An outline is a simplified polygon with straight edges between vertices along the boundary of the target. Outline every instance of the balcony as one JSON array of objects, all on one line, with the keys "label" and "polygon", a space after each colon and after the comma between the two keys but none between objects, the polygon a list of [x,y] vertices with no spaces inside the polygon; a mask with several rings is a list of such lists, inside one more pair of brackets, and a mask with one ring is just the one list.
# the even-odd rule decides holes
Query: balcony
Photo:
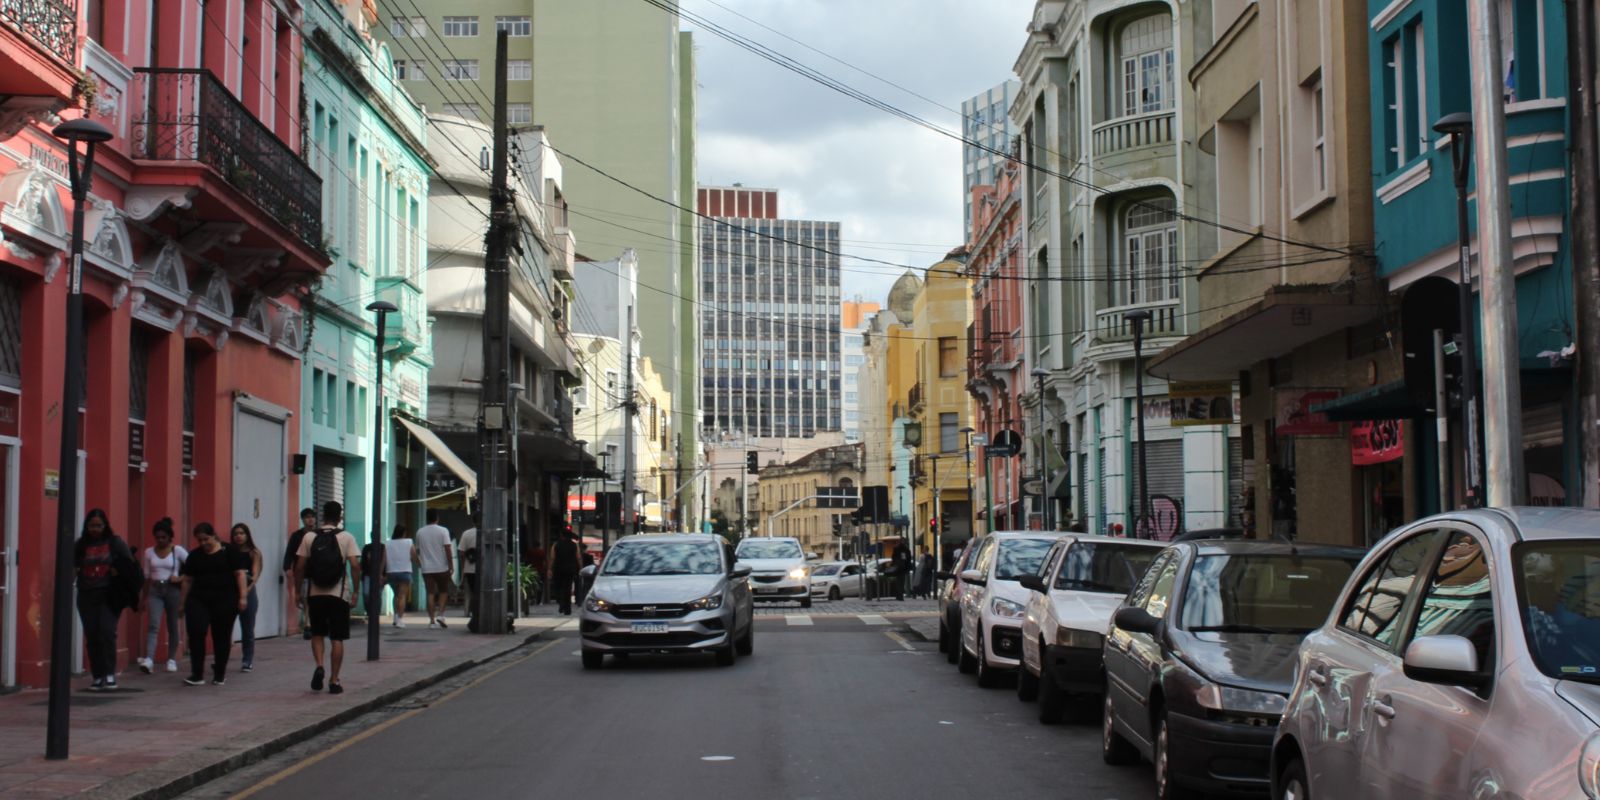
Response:
[{"label": "balcony", "polygon": [[1144,335],[1146,339],[1182,335],[1182,320],[1179,300],[1171,300],[1158,303],[1125,306],[1100,310],[1096,315],[1096,339],[1102,343],[1131,341],[1133,337],[1132,325],[1123,317],[1127,312],[1137,309],[1143,309],[1151,312],[1151,318],[1146,324]]},{"label": "balcony", "polygon": [[[321,180],[288,144],[279,139],[206,69],[137,69],[133,91],[132,156],[146,161],[175,163],[196,162],[209,168],[220,179],[298,239],[300,244],[316,252],[322,250]],[[241,219],[247,226],[253,221]]]},{"label": "balcony", "polygon": [[[0,0],[0,23],[16,36],[0,36],[0,94],[10,99],[16,97],[51,97],[62,101],[71,100],[77,88],[75,54],[78,38],[78,3],[74,0]],[[13,104],[7,102],[7,110],[13,110]]]},{"label": "balcony", "polygon": [[1097,182],[1137,181],[1161,178],[1172,179],[1176,178],[1175,135],[1175,114],[1171,110],[1124,117],[1100,123],[1092,127],[1090,144],[1097,171],[1111,173],[1097,178]]},{"label": "balcony", "polygon": [[375,279],[378,297],[394,304],[399,313],[390,315],[386,322],[385,351],[391,354],[410,356],[427,349],[430,341],[426,300],[413,284],[402,276],[380,276]]},{"label": "balcony", "polygon": [[917,382],[909,391],[908,396],[909,414],[914,417],[920,414],[925,406],[926,400],[925,392],[922,382]]}]

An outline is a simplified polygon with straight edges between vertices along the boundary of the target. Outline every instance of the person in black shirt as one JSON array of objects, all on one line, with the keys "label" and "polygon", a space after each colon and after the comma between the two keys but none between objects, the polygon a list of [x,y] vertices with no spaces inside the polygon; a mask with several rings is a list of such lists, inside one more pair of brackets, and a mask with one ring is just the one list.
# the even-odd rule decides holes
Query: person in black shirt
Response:
[{"label": "person in black shirt", "polygon": [[567,530],[559,535],[553,549],[554,553],[550,573],[550,579],[559,608],[559,614],[571,615],[575,580],[581,567],[578,545],[571,531]]},{"label": "person in black shirt", "polygon": [[75,544],[74,558],[77,580],[77,607],[82,625],[93,679],[90,691],[117,690],[116,671],[117,630],[121,610],[138,606],[137,589],[129,599],[126,587],[131,579],[142,585],[142,573],[126,543],[115,534],[104,511],[94,508],[86,516],[80,537]]},{"label": "person in black shirt", "polygon": [[189,685],[204,684],[205,637],[210,632],[214,654],[212,685],[223,686],[231,647],[231,636],[235,620],[247,606],[246,583],[251,560],[238,550],[221,542],[211,524],[202,521],[193,530],[194,549],[183,565],[182,601],[189,643],[191,674],[184,682]]},{"label": "person in black shirt", "polygon": [[313,509],[308,507],[301,510],[300,515],[302,526],[298,529],[290,532],[283,560],[282,569],[285,576],[291,576],[285,581],[289,588],[290,602],[300,609],[298,622],[303,634],[303,638],[310,640],[311,634],[306,618],[305,601],[310,588],[302,581],[293,579],[299,549],[303,539],[307,534],[315,531],[317,526],[317,512]]}]

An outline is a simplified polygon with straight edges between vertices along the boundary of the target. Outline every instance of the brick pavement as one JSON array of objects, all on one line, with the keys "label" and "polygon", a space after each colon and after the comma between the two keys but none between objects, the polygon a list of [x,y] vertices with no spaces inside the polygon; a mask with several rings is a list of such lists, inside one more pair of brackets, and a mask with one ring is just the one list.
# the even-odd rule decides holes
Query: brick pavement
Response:
[{"label": "brick pavement", "polygon": [[187,672],[142,674],[135,669],[119,674],[119,692],[89,693],[87,676],[73,680],[70,760],[49,762],[43,759],[47,692],[41,688],[0,696],[0,800],[18,800],[76,795],[87,798],[165,798],[399,698],[399,696],[519,647],[549,625],[538,619],[521,620],[512,636],[493,638],[468,634],[464,618],[452,617],[449,629],[430,630],[413,615],[404,631],[383,624],[381,660],[366,662],[365,627],[352,630],[342,676],[344,695],[313,694],[308,687],[313,666],[308,643],[298,636],[258,641],[253,673],[237,672],[239,648],[235,644],[226,685],[189,687],[181,681]]}]

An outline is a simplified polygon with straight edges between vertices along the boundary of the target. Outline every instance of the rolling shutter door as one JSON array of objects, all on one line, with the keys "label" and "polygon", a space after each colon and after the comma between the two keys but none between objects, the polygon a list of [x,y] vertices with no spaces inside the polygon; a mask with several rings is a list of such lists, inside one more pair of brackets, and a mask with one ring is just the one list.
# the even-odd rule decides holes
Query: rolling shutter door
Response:
[{"label": "rolling shutter door", "polygon": [[1244,476],[1241,439],[1237,437],[1228,437],[1227,485],[1228,496],[1226,504],[1227,514],[1225,526],[1239,526],[1243,509]]},{"label": "rolling shutter door", "polygon": [[1094,513],[1095,522],[1097,529],[1103,532],[1107,523],[1106,508],[1106,450],[1103,446],[1098,449],[1097,472],[1097,487],[1096,506]]},{"label": "rolling shutter door", "polygon": [[315,454],[313,469],[314,476],[315,507],[320,515],[322,507],[330,500],[345,505],[345,472],[346,466],[345,459],[341,456],[320,451]]},{"label": "rolling shutter door", "polygon": [[[1184,476],[1182,452],[1182,438],[1147,442],[1145,447],[1146,469],[1150,483],[1150,496],[1164,495],[1180,502],[1184,499]],[[1138,467],[1138,451],[1135,443],[1133,467],[1136,475]]]}]

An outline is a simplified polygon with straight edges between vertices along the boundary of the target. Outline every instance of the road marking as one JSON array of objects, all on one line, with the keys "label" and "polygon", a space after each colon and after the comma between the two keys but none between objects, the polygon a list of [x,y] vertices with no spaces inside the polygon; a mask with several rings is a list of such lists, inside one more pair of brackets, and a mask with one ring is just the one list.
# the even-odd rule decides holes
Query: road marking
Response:
[{"label": "road marking", "polygon": [[815,623],[810,616],[806,615],[787,615],[783,618],[789,626],[811,626]]},{"label": "road marking", "polygon": [[735,760],[735,757],[722,755],[714,755],[710,756],[704,756],[699,760],[710,762],[722,762]]},{"label": "road marking", "polygon": [[276,784],[318,763],[421,713],[428,708],[444,704],[510,668],[543,653],[561,641],[557,639],[549,642],[531,652],[504,665],[442,696],[426,706],[411,709],[366,729],[269,777],[234,796],[237,799],[251,796]]},{"label": "road marking", "polygon": [[915,651],[914,646],[902,636],[898,633],[893,631],[888,631],[884,634],[889,638],[897,643],[906,651]]},{"label": "road marking", "polygon": [[941,725],[954,725],[955,723],[951,721],[946,721],[943,720],[939,721],[940,726]]},{"label": "road marking", "polygon": [[857,614],[857,618],[861,620],[864,624],[871,625],[889,625],[890,621],[880,614]]}]

